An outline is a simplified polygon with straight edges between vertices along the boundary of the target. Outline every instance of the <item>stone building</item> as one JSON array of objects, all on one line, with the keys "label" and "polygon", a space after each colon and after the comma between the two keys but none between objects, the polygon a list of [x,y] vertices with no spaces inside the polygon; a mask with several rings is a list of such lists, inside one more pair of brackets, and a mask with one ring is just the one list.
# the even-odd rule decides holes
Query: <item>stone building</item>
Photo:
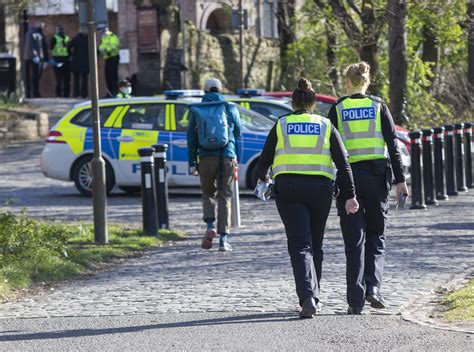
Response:
[{"label": "stone building", "polygon": [[[156,94],[164,88],[198,88],[206,75],[216,75],[228,80],[228,84],[232,89],[236,87],[239,74],[238,37],[237,29],[239,0],[107,0],[109,28],[119,35],[121,43],[121,60],[119,68],[120,78],[131,77],[137,93],[141,95],[149,95]],[[268,61],[278,57],[278,32],[276,16],[277,0],[241,0],[246,20],[245,37],[246,81],[250,84],[264,85]],[[34,0],[41,5],[29,9],[29,23],[38,20],[44,21],[47,25],[45,32],[48,42],[54,33],[55,24],[62,23],[66,28],[66,32],[72,37],[77,33],[79,26],[77,0]],[[53,96],[54,77],[51,70],[47,70],[42,80],[41,87],[44,96]],[[186,32],[186,49],[183,63],[182,36],[180,21],[181,10],[184,16]],[[105,93],[102,65],[99,72],[101,94]],[[180,78],[183,68],[187,68],[185,79]]]}]

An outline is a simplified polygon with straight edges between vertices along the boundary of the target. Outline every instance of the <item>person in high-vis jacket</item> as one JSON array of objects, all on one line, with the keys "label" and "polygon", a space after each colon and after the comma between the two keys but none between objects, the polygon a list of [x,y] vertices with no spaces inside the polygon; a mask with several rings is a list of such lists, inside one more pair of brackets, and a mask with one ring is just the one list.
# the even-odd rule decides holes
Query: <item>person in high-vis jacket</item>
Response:
[{"label": "person in high-vis jacket", "polygon": [[370,67],[365,61],[347,66],[345,73],[346,82],[349,95],[339,99],[329,112],[328,117],[339,132],[344,143],[353,172],[359,209],[356,214],[347,214],[344,210],[344,197],[339,196],[337,202],[346,255],[346,270],[348,314],[361,314],[366,300],[375,308],[385,308],[385,303],[381,293],[381,289],[385,252],[385,228],[389,203],[389,193],[392,182],[392,168],[397,190],[397,196],[409,195],[405,180],[400,152],[396,144],[395,126],[390,112],[380,97],[365,95],[370,82]]},{"label": "person in high-vis jacket", "polygon": [[70,93],[70,49],[69,51],[70,40],[69,36],[65,34],[63,25],[58,25],[56,28],[56,33],[51,40],[52,55],[54,62],[54,67],[53,65],[56,83],[56,90],[55,88],[56,97],[69,97]]},{"label": "person in high-vis jacket", "polygon": [[119,38],[116,34],[112,32],[107,28],[104,28],[100,30],[101,40],[99,47],[99,51],[101,55],[105,62],[105,72],[106,84],[109,96],[114,97],[118,94],[118,67],[120,58],[119,54],[120,50],[120,43]]},{"label": "person in high-vis jacket", "polygon": [[292,96],[293,113],[281,117],[269,133],[257,166],[259,182],[266,181],[269,167],[271,166],[275,183],[276,205],[286,231],[288,250],[293,270],[299,304],[302,308],[300,314],[300,318],[311,318],[320,310],[319,287],[322,269],[323,253],[322,245],[326,223],[332,203],[334,168],[333,161],[336,165],[341,188],[341,198],[345,199],[345,210],[349,213],[355,213],[358,208],[351,169],[344,152],[344,147],[338,132],[328,119],[311,113],[315,105],[315,93],[308,79],[301,78]]}]

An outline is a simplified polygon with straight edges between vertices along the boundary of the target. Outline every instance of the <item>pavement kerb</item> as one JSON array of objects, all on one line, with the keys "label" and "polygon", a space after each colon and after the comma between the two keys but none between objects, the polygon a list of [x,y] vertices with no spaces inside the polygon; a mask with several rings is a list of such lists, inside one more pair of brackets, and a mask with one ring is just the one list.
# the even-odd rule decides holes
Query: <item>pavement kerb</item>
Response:
[{"label": "pavement kerb", "polygon": [[459,289],[466,285],[470,278],[472,278],[473,274],[472,270],[467,270],[463,272],[453,275],[450,281],[440,285],[438,288],[415,298],[402,308],[400,314],[403,320],[415,323],[421,325],[442,330],[472,334],[474,334],[474,330],[471,330],[458,326],[454,323],[444,323],[429,316],[438,304],[442,295],[451,291]]}]

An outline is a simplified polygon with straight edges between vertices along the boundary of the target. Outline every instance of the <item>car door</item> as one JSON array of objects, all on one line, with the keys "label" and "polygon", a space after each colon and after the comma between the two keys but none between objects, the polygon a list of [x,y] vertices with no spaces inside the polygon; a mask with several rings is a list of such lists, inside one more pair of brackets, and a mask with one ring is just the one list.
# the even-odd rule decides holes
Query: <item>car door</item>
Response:
[{"label": "car door", "polygon": [[199,185],[199,178],[191,175],[189,171],[188,160],[187,133],[187,129],[189,122],[188,118],[189,114],[189,108],[188,104],[177,102],[170,107],[171,119],[176,122],[173,127],[175,127],[175,131],[172,135],[171,146],[171,158],[169,166],[173,181],[173,185],[180,186],[194,186]]},{"label": "car door", "polygon": [[158,143],[170,144],[170,134],[166,129],[166,104],[158,102],[156,103],[132,104],[126,106],[115,122],[114,127],[118,129],[120,134],[115,137],[118,144],[118,168],[120,172],[120,179],[117,183],[120,185],[129,185],[131,186],[140,184],[140,158],[138,154],[138,149],[151,146]]}]

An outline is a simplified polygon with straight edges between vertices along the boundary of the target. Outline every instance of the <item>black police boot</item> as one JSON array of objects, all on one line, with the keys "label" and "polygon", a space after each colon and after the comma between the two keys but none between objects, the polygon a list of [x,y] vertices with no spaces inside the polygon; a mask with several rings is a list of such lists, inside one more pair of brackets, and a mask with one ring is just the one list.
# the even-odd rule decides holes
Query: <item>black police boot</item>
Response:
[{"label": "black police boot", "polygon": [[370,302],[372,308],[381,309],[386,308],[386,306],[383,298],[378,287],[372,287],[367,289],[366,298],[365,296],[366,301]]},{"label": "black police boot", "polygon": [[302,309],[299,315],[301,319],[311,318],[315,317],[314,316],[318,311],[318,306],[315,302],[314,298],[312,297],[308,297],[308,299],[307,297],[303,303],[302,308]]},{"label": "black police boot", "polygon": [[349,307],[347,311],[347,314],[350,315],[361,315],[363,310],[363,308],[357,307]]}]

